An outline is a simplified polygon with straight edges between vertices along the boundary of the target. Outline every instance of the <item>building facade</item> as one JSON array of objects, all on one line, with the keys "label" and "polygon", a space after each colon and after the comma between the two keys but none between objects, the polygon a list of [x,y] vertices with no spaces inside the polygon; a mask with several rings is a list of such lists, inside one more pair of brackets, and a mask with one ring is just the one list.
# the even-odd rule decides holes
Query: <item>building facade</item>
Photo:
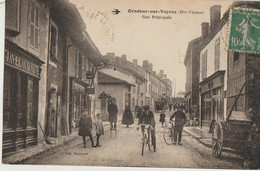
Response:
[{"label": "building facade", "polygon": [[6,153],[37,144],[38,139],[43,139],[43,135],[38,128],[38,123],[44,126],[46,101],[45,100],[46,96],[47,68],[48,42],[49,9],[43,1],[37,0],[36,1],[28,0],[23,1],[17,0],[12,1],[8,0],[6,3],[6,24],[4,68],[3,119],[3,153]]},{"label": "building facade", "polygon": [[199,87],[200,67],[200,53],[198,49],[200,49],[198,47],[200,46],[202,38],[200,37],[194,39],[189,42],[184,61],[184,64],[186,68],[186,75],[185,92],[186,92],[185,96],[187,99],[187,108],[186,108],[188,113],[193,113],[194,116],[198,114],[199,104]]},{"label": "building facade", "polygon": [[211,21],[209,26],[205,23],[202,24],[202,28],[208,36],[202,35],[203,39],[204,37],[203,42],[200,48],[200,115],[201,125],[209,125],[212,120],[219,121],[226,119],[226,114],[227,100],[225,94],[227,90],[227,61],[228,53],[226,45],[227,41],[226,34],[227,36],[227,30],[228,12],[225,13],[222,19],[220,19],[221,6],[215,5],[210,8]]},{"label": "building facade", "polygon": [[[5,48],[4,85],[3,123],[4,127],[3,134],[3,154],[14,151],[33,145],[36,145],[38,141],[43,141],[45,135],[52,137],[56,137],[62,135],[67,135],[71,133],[72,118],[76,116],[79,117],[83,109],[89,109],[95,98],[95,92],[93,88],[97,87],[97,81],[96,70],[105,63],[101,55],[88,35],[85,31],[86,27],[75,5],[65,0],[23,0],[8,0],[6,3],[6,25]],[[92,73],[92,77],[87,80],[86,76],[88,72]],[[93,113],[93,110],[88,111]]]}]

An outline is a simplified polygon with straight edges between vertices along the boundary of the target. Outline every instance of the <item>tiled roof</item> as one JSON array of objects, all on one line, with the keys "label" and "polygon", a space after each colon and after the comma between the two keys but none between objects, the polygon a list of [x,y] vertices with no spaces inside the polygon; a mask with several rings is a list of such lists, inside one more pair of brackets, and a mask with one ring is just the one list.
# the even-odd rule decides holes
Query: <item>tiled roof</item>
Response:
[{"label": "tiled roof", "polygon": [[118,84],[125,84],[133,86],[135,85],[131,84],[126,81],[122,80],[118,78],[116,78],[114,77],[101,72],[98,72],[98,84],[113,84],[111,83]]}]

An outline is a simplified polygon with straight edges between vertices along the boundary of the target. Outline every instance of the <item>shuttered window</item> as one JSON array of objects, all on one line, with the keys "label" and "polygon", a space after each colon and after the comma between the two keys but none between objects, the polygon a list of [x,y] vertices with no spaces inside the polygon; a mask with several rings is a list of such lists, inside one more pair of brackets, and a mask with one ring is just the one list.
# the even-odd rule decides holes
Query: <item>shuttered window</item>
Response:
[{"label": "shuttered window", "polygon": [[30,1],[29,4],[29,42],[30,46],[36,49],[38,49],[39,43],[39,7],[34,2]]},{"label": "shuttered window", "polygon": [[50,34],[50,58],[53,62],[57,62],[57,58],[58,42],[58,29],[56,25],[53,21],[51,21]]},{"label": "shuttered window", "polygon": [[220,68],[220,38],[218,38],[215,43],[215,71],[218,71]]},{"label": "shuttered window", "polygon": [[14,33],[18,34],[20,31],[20,0],[6,0],[6,13],[5,20],[6,18],[5,25],[6,23],[5,27],[6,29],[13,32]]}]

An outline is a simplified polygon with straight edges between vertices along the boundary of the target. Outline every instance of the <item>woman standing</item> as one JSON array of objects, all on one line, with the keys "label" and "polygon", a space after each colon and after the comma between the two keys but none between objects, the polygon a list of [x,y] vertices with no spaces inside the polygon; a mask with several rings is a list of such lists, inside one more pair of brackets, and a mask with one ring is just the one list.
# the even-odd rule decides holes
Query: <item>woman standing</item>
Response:
[{"label": "woman standing", "polygon": [[130,125],[134,123],[133,115],[131,111],[129,106],[126,106],[125,110],[123,114],[122,123],[123,124],[127,125],[128,128],[129,126]]}]

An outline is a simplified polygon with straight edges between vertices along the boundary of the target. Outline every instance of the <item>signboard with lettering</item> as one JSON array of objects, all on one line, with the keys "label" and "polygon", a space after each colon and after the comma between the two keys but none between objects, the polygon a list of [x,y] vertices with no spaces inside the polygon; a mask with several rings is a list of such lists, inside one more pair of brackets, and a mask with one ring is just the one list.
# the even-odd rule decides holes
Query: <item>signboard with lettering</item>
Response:
[{"label": "signboard with lettering", "polygon": [[41,71],[40,67],[26,60],[21,56],[18,56],[12,53],[7,50],[5,50],[4,57],[5,64],[9,65],[18,69],[22,70],[38,77],[40,77],[40,71]]}]

